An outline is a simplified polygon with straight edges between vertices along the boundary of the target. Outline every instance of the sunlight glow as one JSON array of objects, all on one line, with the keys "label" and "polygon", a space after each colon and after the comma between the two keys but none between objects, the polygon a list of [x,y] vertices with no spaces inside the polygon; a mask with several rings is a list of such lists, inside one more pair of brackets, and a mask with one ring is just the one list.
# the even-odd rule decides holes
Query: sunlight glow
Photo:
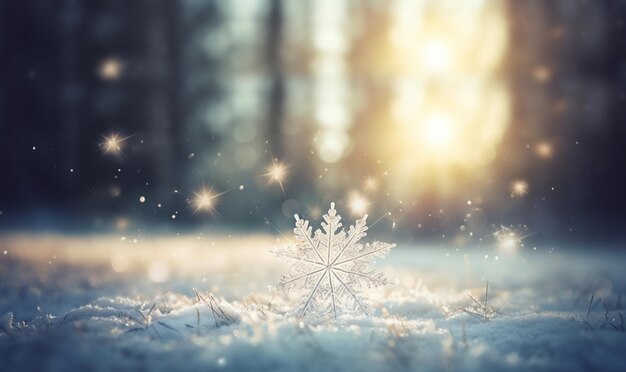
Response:
[{"label": "sunlight glow", "polygon": [[425,139],[428,144],[434,147],[440,148],[448,146],[452,144],[455,135],[453,126],[449,119],[442,115],[432,115],[434,116],[427,117],[425,121]]},{"label": "sunlight glow", "polygon": [[422,52],[422,62],[426,70],[437,72],[445,70],[450,64],[452,58],[450,48],[444,41],[435,39],[424,41]]},{"label": "sunlight glow", "polygon": [[491,163],[496,158],[496,151],[508,125],[510,114],[510,97],[499,71],[506,48],[508,36],[505,11],[501,3],[480,1],[394,0],[392,24],[389,36],[394,53],[394,99],[391,103],[392,121],[391,130],[380,138],[386,142],[384,147],[391,150],[382,155],[394,177],[390,178],[392,190],[402,195],[414,192],[416,182],[422,186],[436,185],[438,190],[451,190],[462,183],[447,181],[459,170],[474,171]]}]

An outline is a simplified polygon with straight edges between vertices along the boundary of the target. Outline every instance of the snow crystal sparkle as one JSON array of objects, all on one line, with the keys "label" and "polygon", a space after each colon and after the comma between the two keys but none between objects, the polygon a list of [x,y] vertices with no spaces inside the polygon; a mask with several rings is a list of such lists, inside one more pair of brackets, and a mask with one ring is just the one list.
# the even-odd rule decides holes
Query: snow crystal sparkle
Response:
[{"label": "snow crystal sparkle", "polygon": [[294,215],[296,221],[294,230],[296,245],[280,249],[274,253],[278,256],[293,262],[292,272],[282,276],[279,288],[289,292],[298,288],[306,292],[301,298],[297,313],[298,317],[309,316],[337,318],[340,314],[361,313],[370,315],[372,311],[362,293],[365,289],[388,284],[383,274],[367,269],[377,257],[383,257],[396,245],[376,241],[371,244],[362,245],[357,242],[366,235],[367,228],[366,224],[367,214],[358,220],[346,232],[342,229],[341,218],[335,210],[335,203],[331,203],[328,213],[323,216],[322,229],[317,229],[313,235],[308,220],[300,219],[298,215]]}]

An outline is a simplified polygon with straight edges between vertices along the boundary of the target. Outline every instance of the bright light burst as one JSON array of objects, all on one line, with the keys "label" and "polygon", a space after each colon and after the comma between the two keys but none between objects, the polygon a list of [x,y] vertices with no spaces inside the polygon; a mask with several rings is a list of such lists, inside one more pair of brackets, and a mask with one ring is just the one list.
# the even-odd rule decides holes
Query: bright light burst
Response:
[{"label": "bright light burst", "polygon": [[218,201],[218,197],[224,194],[225,192],[218,193],[214,192],[212,187],[210,188],[203,187],[200,191],[194,193],[194,198],[192,199],[192,203],[194,206],[196,212],[207,212],[211,213],[216,212],[215,206]]},{"label": "bright light burst", "polygon": [[525,196],[528,192],[529,187],[528,183],[524,180],[515,180],[511,185],[511,197],[520,197]]},{"label": "bright light burst", "polygon": [[511,227],[502,226],[492,234],[497,241],[498,247],[500,251],[511,253],[515,251],[519,248],[523,246],[522,240],[530,235],[523,236],[521,235]]},{"label": "bright light burst", "polygon": [[357,192],[352,192],[349,197],[348,204],[350,210],[353,215],[360,215],[364,214],[367,210],[370,202]]},{"label": "bright light burst", "polygon": [[287,167],[284,163],[278,162],[278,159],[273,159],[270,167],[266,168],[267,172],[263,175],[268,178],[268,183],[277,183],[280,187],[284,193],[284,184],[287,174]]},{"label": "bright light burst", "polygon": [[122,138],[119,133],[114,133],[110,135],[103,137],[104,141],[100,145],[103,149],[104,153],[116,155],[122,154],[123,142],[131,137],[126,137]]}]

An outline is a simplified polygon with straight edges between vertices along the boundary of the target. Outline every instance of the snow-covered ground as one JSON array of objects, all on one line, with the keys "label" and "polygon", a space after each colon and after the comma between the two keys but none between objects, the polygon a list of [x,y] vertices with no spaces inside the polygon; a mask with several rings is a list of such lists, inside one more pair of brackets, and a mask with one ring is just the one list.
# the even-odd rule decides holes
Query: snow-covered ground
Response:
[{"label": "snow-covered ground", "polygon": [[[620,314],[626,316],[626,254],[595,249],[584,252],[565,249],[522,248],[514,253],[497,252],[488,248],[431,248],[424,246],[399,246],[376,265],[393,284],[372,290],[366,294],[375,310],[373,318],[343,317],[336,322],[294,318],[291,312],[298,298],[272,289],[289,268],[269,252],[289,242],[269,236],[188,236],[133,238],[100,236],[76,237],[11,235],[0,239],[0,371],[38,370],[43,371],[137,369],[154,371],[195,370],[312,370],[530,370],[626,370],[626,336]],[[490,285],[486,312],[467,296],[468,292],[482,305],[487,280]]]}]

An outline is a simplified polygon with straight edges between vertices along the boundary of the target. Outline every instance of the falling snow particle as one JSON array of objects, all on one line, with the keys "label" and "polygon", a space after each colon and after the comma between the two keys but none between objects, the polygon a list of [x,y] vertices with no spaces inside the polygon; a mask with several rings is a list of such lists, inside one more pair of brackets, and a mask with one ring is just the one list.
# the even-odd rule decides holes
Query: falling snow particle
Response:
[{"label": "falling snow particle", "polygon": [[174,214],[172,215],[171,216],[172,219],[176,219],[176,215]]},{"label": "falling snow particle", "polygon": [[244,188],[244,185],[240,185],[239,188],[240,191],[244,190],[245,186]]},{"label": "falling snow particle", "polygon": [[145,196],[140,196],[139,198],[139,202],[141,203],[145,203],[146,199]]}]

